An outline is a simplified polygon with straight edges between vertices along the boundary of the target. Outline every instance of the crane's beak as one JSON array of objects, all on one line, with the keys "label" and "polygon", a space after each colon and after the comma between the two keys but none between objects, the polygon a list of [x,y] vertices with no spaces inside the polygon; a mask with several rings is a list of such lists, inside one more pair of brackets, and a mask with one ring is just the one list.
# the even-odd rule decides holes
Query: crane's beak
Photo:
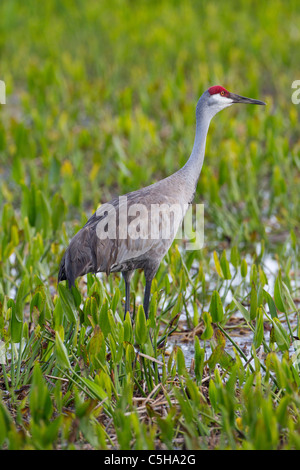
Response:
[{"label": "crane's beak", "polygon": [[266,105],[266,103],[262,101],[254,99],[244,97],[233,93],[229,93],[229,99],[230,97],[233,101],[233,103],[251,104],[262,105]]}]

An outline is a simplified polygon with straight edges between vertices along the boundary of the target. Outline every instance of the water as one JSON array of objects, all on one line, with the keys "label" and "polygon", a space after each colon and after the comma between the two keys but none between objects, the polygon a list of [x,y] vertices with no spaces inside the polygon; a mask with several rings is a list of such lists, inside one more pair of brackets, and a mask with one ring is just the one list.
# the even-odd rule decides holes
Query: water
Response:
[{"label": "water", "polygon": [[[248,360],[251,359],[251,350],[253,342],[253,332],[244,326],[244,320],[242,314],[237,310],[226,323],[226,330],[235,343],[243,352]],[[176,345],[180,346],[184,354],[187,368],[189,368],[195,355],[194,346],[194,338],[192,334],[188,334],[188,327],[186,319],[186,312],[180,316],[179,323],[185,333],[175,334],[168,338],[167,351],[169,354]],[[278,262],[270,255],[266,255],[263,259],[264,270],[268,280],[268,284],[263,287],[273,297],[275,281],[278,274]],[[223,304],[224,310],[232,301],[233,295],[231,289],[227,290],[224,284],[219,291],[221,298],[225,295]],[[233,289],[241,285],[243,279],[239,273],[238,273],[231,283]],[[234,358],[233,346],[231,342],[226,337],[226,343],[225,350]],[[270,332],[271,328],[269,324],[265,323],[264,339],[269,343]],[[205,346],[207,360],[211,354],[211,341],[206,341]],[[296,326],[297,319],[296,314],[290,317],[290,322],[292,326]],[[245,280],[248,287],[250,284],[250,273],[249,269]],[[246,259],[248,266],[252,264],[252,259],[250,255],[246,255]],[[191,303],[188,307],[189,314],[193,315],[193,307]],[[294,355],[294,344],[291,345],[290,353]],[[209,304],[203,307],[204,312],[209,310]],[[203,346],[205,341],[199,340]],[[285,324],[284,317],[281,321]]]},{"label": "water", "polygon": [[[185,310],[179,318],[181,333],[174,333],[168,338],[167,345],[167,353],[170,353],[176,345],[180,346],[184,354],[187,367],[190,367],[195,354],[194,347],[194,339],[193,332],[189,330]],[[244,319],[238,310],[231,316],[226,323],[226,330],[240,349],[244,352],[245,356],[249,359],[251,355],[251,350],[253,339],[253,334],[248,328],[244,328]],[[226,283],[218,290],[223,301],[224,310],[232,301],[233,297],[233,291],[244,283],[249,289],[250,283],[250,271],[249,269],[245,280],[238,271],[231,283],[231,288],[227,290]],[[270,254],[264,256],[262,265],[267,277],[268,281],[264,288],[272,297],[274,293],[274,286],[278,271],[278,264],[275,258]],[[9,259],[11,266],[10,274],[14,279],[16,272],[14,267],[16,259],[15,254],[12,254]],[[226,351],[233,356],[233,344],[226,338]],[[206,341],[206,359],[208,359],[211,353],[211,341]],[[17,288],[12,285],[9,296],[13,299],[16,299]],[[191,301],[187,306],[188,313],[192,319],[194,313],[193,305]],[[212,284],[210,274],[206,273],[207,282],[209,282],[211,290],[218,287]],[[253,259],[249,253],[245,258],[248,266],[252,265]],[[265,323],[265,340],[269,341],[268,323]],[[295,314],[290,320],[292,325],[296,326],[297,319]],[[186,294],[187,299],[192,290],[192,286],[188,286]],[[137,295],[136,300],[138,304],[142,303],[143,298]],[[56,290],[54,286],[50,286],[52,295],[56,295]],[[203,305],[202,310],[209,311],[209,305]],[[259,255],[260,245],[257,245],[257,255]],[[214,265],[213,257],[211,257],[210,264]],[[198,265],[193,266],[198,271]],[[198,331],[199,339],[202,334]],[[107,282],[103,278],[102,282]],[[243,294],[240,292],[239,297]],[[291,283],[294,285],[295,281]],[[202,340],[199,341],[204,344]]]}]

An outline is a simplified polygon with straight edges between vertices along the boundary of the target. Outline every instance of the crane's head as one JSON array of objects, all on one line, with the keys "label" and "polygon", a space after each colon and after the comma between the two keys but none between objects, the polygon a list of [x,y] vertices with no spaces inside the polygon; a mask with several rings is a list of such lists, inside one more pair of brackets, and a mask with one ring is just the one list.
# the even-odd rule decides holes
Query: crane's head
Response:
[{"label": "crane's head", "polygon": [[235,103],[265,105],[263,101],[258,100],[244,97],[230,92],[221,86],[212,86],[205,92],[207,104],[213,114],[215,114],[219,111]]}]

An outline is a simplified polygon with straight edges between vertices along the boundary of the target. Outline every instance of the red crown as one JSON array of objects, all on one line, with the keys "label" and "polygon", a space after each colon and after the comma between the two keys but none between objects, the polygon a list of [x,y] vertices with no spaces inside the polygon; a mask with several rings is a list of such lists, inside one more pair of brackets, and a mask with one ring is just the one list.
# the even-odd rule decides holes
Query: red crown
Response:
[{"label": "red crown", "polygon": [[223,96],[228,96],[229,94],[229,93],[224,87],[220,86],[213,86],[209,88],[208,91],[210,94],[211,95],[217,94],[222,92],[222,91],[226,94]]}]

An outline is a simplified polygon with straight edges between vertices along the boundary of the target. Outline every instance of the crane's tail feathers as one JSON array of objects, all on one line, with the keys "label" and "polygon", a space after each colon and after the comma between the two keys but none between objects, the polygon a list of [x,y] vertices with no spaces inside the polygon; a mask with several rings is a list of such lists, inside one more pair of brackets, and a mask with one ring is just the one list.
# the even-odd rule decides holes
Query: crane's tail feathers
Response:
[{"label": "crane's tail feathers", "polygon": [[68,251],[66,251],[61,261],[58,277],[58,282],[65,280],[69,281],[68,282],[69,289],[71,289],[73,285],[74,287],[75,285],[75,277],[73,274],[71,265],[67,262],[66,264],[66,259],[68,255]]},{"label": "crane's tail feathers", "polygon": [[68,279],[66,278],[65,267],[65,253],[61,261],[58,276],[58,282]]}]

